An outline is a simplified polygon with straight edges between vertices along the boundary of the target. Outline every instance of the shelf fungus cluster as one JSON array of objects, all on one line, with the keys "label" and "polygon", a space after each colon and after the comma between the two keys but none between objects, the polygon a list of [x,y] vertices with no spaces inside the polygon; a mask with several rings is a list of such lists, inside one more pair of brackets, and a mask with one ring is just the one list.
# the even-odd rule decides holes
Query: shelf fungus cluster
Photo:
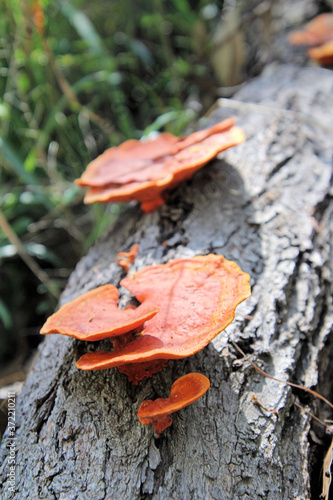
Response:
[{"label": "shelf fungus cluster", "polygon": [[[71,336],[81,340],[94,341],[109,338],[112,345],[109,351],[98,350],[84,354],[75,364],[80,370],[97,370],[115,368],[126,374],[131,382],[136,384],[145,377],[149,377],[163,368],[169,359],[177,359],[190,356],[202,349],[218,334],[232,322],[237,305],[250,295],[249,275],[241,270],[234,262],[226,260],[222,255],[210,255],[173,260],[166,264],[149,266],[139,271],[132,277],[127,277],[119,283],[132,293],[140,303],[139,307],[129,306],[123,310],[118,309],[118,289],[112,285],[105,285],[90,291],[63,306],[47,320],[41,331],[42,334],[56,333]],[[173,387],[168,401],[174,402],[176,390],[184,388],[196,399],[189,389],[192,383],[199,387],[203,379],[196,374],[189,374],[184,383],[183,377]],[[148,405],[144,404],[139,413],[140,420],[152,419]],[[158,425],[157,432],[171,424],[170,417],[164,417],[162,427]],[[203,383],[206,392],[210,381]]]},{"label": "shelf fungus cluster", "polygon": [[327,13],[319,15],[306,25],[302,31],[296,31],[291,33],[289,37],[290,43],[294,45],[305,45],[309,47],[308,52],[309,57],[320,65],[327,66],[333,65],[333,13]]},{"label": "shelf fungus cluster", "polygon": [[235,125],[235,118],[230,118],[202,131],[196,132],[184,138],[180,138],[168,133],[164,133],[152,140],[143,141],[129,140],[116,147],[109,148],[105,152],[90,163],[81,177],[75,181],[79,186],[88,188],[84,199],[85,203],[102,202],[129,202],[133,200],[141,202],[141,207],[144,212],[152,212],[165,202],[168,192],[184,180],[192,177],[193,173],[209,162],[219,153],[226,149],[244,142],[245,138],[243,131]]}]

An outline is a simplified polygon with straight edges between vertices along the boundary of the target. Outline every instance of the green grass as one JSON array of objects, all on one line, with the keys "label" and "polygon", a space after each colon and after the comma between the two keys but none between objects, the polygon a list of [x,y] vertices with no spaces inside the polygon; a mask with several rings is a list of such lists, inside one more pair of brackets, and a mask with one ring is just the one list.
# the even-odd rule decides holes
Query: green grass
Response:
[{"label": "green grass", "polygon": [[[56,306],[57,299],[76,263],[117,215],[117,208],[107,205],[83,206],[83,193],[73,182],[84,170],[87,164],[106,149],[130,138],[138,138],[157,130],[164,130],[180,135],[189,124],[198,118],[200,111],[188,103],[192,100],[199,102],[204,88],[201,84],[205,78],[214,78],[205,53],[210,48],[201,45],[199,54],[196,50],[198,27],[202,30],[213,29],[223,2],[175,0],[119,1],[40,0],[44,18],[44,32],[36,28],[32,12],[33,0],[2,0],[0,9],[0,215],[0,364],[38,339],[39,328]],[[206,15],[208,10],[215,11],[217,15]],[[211,95],[207,102],[213,102],[215,96]]]}]

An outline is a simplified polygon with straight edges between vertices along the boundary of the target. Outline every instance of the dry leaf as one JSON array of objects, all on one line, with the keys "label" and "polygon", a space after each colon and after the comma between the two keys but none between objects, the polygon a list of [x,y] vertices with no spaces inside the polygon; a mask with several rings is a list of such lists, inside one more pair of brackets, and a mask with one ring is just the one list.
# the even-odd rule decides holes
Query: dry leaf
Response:
[{"label": "dry leaf", "polygon": [[320,498],[324,500],[329,500],[329,493],[331,482],[332,475],[331,472],[331,467],[333,459],[333,438],[330,445],[330,446],[325,456],[323,466],[323,487],[322,492]]}]

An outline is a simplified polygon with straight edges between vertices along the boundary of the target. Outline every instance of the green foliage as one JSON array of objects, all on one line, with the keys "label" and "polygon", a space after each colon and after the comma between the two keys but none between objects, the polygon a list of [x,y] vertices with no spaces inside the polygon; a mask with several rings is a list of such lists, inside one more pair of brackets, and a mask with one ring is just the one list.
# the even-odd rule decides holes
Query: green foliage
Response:
[{"label": "green foliage", "polygon": [[[56,302],[54,295],[61,291],[74,265],[118,213],[120,208],[101,205],[90,207],[82,206],[82,193],[72,181],[81,175],[88,163],[110,145],[117,145],[128,138],[138,138],[153,131],[163,129],[179,135],[189,123],[198,117],[199,108],[186,103],[198,99],[203,91],[200,83],[205,74],[211,74],[205,55],[205,45],[196,52],[198,25],[208,29],[217,21],[222,2],[175,0],[166,3],[161,0],[100,0],[92,3],[85,0],[1,0],[0,12],[0,210],[11,231],[0,230],[0,363],[14,345],[24,345],[29,332],[37,336],[40,325],[54,309]],[[22,261],[22,254],[31,258],[47,278],[41,284],[40,277]],[[38,4],[37,14],[44,16],[43,27],[34,21]],[[18,237],[22,245],[20,250],[10,234]]]}]

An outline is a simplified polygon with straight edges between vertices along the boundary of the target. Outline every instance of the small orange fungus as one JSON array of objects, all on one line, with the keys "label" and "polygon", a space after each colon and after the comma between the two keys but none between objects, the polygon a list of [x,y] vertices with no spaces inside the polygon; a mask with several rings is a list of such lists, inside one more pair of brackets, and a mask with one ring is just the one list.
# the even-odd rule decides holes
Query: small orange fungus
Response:
[{"label": "small orange fungus", "polygon": [[119,252],[117,256],[117,262],[119,266],[123,267],[123,269],[127,272],[128,272],[130,265],[134,262],[135,258],[138,253],[139,249],[139,244],[136,244],[132,245],[129,251],[130,252]]},{"label": "small orange fungus", "polygon": [[138,418],[142,424],[147,424],[151,423],[158,434],[159,435],[168,427],[172,424],[172,419],[171,414],[191,404],[201,397],[210,388],[210,380],[205,376],[198,373],[189,373],[176,380],[171,389],[170,397],[166,399],[160,398],[154,401],[148,400],[142,402],[138,411]]}]

